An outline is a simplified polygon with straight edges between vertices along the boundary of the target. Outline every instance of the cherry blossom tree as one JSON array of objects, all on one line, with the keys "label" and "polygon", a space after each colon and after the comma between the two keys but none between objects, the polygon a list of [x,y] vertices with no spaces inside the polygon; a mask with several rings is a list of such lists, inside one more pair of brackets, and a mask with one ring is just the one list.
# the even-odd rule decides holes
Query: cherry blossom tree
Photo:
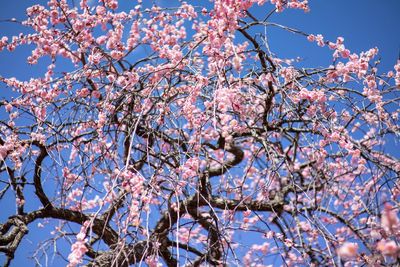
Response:
[{"label": "cherry blossom tree", "polygon": [[[367,266],[385,266],[399,264],[400,222],[398,216],[400,189],[400,164],[386,144],[399,138],[399,113],[400,61],[389,73],[378,72],[377,47],[358,54],[347,49],[342,37],[329,41],[319,34],[308,33],[271,22],[270,15],[290,8],[308,11],[307,1],[261,0],[224,0],[181,2],[179,6],[157,6],[137,0],[129,9],[122,8],[122,1],[112,0],[86,1],[49,0],[47,6],[35,5],[27,9],[27,20],[19,22],[32,32],[0,40],[0,50],[14,51],[19,45],[33,48],[27,60],[29,64],[49,63],[43,76],[25,81],[10,77],[0,77],[5,93],[1,100],[0,145],[0,201],[2,208],[12,200],[16,208],[0,226],[0,250],[6,257],[5,267],[9,265],[33,225],[53,225],[54,231],[44,232],[40,251],[55,251],[54,244],[68,245],[67,255],[54,255],[63,258],[69,266],[184,266],[262,266],[270,264],[288,266]],[[296,60],[285,59],[270,51],[265,33],[266,27],[275,27],[315,43],[315,49],[332,50],[332,60],[324,67],[301,67]],[[252,11],[260,6],[266,11],[262,17]]]}]

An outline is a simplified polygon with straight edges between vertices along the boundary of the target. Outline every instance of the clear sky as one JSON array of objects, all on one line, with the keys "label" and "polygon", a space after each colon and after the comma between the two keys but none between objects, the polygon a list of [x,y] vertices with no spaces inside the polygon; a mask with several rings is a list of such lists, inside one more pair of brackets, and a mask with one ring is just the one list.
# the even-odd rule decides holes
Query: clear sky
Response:
[{"label": "clear sky", "polygon": [[[330,40],[335,41],[337,36],[344,36],[346,46],[353,52],[360,52],[376,46],[380,49],[381,61],[381,71],[388,71],[395,63],[400,53],[400,0],[310,0],[311,13],[306,13],[296,10],[289,10],[271,17],[271,21],[302,30],[306,32],[315,34],[320,33]],[[303,59],[303,63],[312,67],[327,66],[331,64],[331,53],[328,48],[318,48],[315,43],[308,43],[304,37],[299,37],[281,30],[270,29],[269,39],[271,50],[282,58],[295,58],[299,56]],[[24,62],[29,53],[29,48],[19,48],[15,53],[11,54],[6,51],[0,52],[0,75],[6,77],[14,76],[21,79],[26,79],[39,76],[46,67],[40,61],[38,66],[27,66]],[[45,5],[48,0],[0,0],[0,36],[9,36],[16,35],[24,29],[19,24],[3,21],[12,18],[23,19],[26,7],[35,4]],[[12,266],[32,266],[32,260],[26,260],[28,252],[32,252],[43,235],[49,228],[45,230],[32,229],[20,247]],[[12,211],[14,208],[12,203],[6,207],[4,202],[0,202],[0,219],[4,219],[6,211]],[[267,14],[272,6],[267,4],[253,12],[258,15]],[[8,89],[0,84],[0,100],[9,94]],[[205,0],[187,1],[199,5]],[[59,266],[52,262],[49,258],[49,266]],[[5,113],[0,112],[0,120],[4,119]],[[0,263],[4,258],[0,257]]]},{"label": "clear sky", "polygon": [[[369,49],[375,46],[379,48],[382,59],[382,69],[392,68],[398,57],[400,50],[400,0],[337,0],[333,1],[325,0],[310,0],[311,11],[305,14],[304,12],[296,10],[287,10],[281,14],[277,14],[272,17],[272,21],[281,23],[288,26],[299,29],[306,32],[315,34],[320,33],[328,40],[335,41],[338,36],[344,37],[346,47],[352,51],[358,53]],[[325,65],[329,63],[331,53],[321,56],[324,52],[320,49],[315,49],[315,44],[304,42],[302,37],[285,33],[281,31],[276,31],[278,38],[270,38],[271,49],[281,56],[294,57],[300,56],[312,64],[318,64]],[[259,13],[263,11],[258,10]]]}]

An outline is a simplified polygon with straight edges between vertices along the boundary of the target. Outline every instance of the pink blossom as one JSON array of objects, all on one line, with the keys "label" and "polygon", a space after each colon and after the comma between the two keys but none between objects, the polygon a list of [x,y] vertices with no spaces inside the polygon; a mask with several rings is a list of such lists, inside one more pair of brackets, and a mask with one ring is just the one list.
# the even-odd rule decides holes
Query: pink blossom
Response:
[{"label": "pink blossom", "polygon": [[11,111],[13,107],[10,103],[7,103],[5,106],[5,108],[7,112],[11,112]]},{"label": "pink blossom", "polygon": [[111,9],[117,9],[118,7],[118,2],[114,0],[107,0],[109,1],[105,1],[107,2],[107,6]]},{"label": "pink blossom", "polygon": [[103,35],[99,37],[96,39],[96,42],[100,45],[101,45],[105,44],[108,38],[106,37],[108,36]]},{"label": "pink blossom", "polygon": [[328,45],[331,50],[332,48],[332,50],[337,48],[337,44],[335,43],[329,42]]},{"label": "pink blossom", "polygon": [[393,206],[388,203],[387,203],[384,205],[384,209],[382,213],[381,220],[381,225],[384,230],[389,233],[393,232],[395,228],[396,229],[400,227],[399,226],[400,221],[397,214],[396,210],[393,207]]},{"label": "pink blossom", "polygon": [[370,233],[371,238],[376,239],[380,239],[382,237],[380,233],[378,233],[380,232],[376,230],[372,230]]},{"label": "pink blossom", "polygon": [[316,39],[315,35],[311,34],[309,35],[308,35],[307,39],[309,40],[307,41],[314,42]]},{"label": "pink blossom", "polygon": [[89,226],[89,222],[85,222],[81,228],[80,232],[77,235],[77,240],[71,247],[71,252],[68,257],[69,262],[68,267],[74,267],[81,263],[84,255],[88,250],[85,244],[86,242],[85,238],[86,236],[87,227]]},{"label": "pink blossom", "polygon": [[100,5],[96,7],[96,14],[101,15],[105,15],[106,13],[106,8],[103,6]]},{"label": "pink blossom", "polygon": [[341,258],[346,259],[350,259],[356,257],[358,253],[358,245],[357,243],[345,242],[337,251],[338,254]]},{"label": "pink blossom", "polygon": [[386,241],[388,240],[380,240],[377,244],[377,248],[383,255],[387,256],[391,256],[396,257],[399,251],[399,247],[394,240]]},{"label": "pink blossom", "polygon": [[79,240],[73,244],[71,248],[72,252],[70,253],[68,257],[69,263],[67,266],[70,267],[74,267],[81,263],[84,255],[88,250],[85,244],[85,242]]},{"label": "pink blossom", "polygon": [[323,46],[325,45],[324,41],[324,37],[320,34],[318,34],[316,35],[316,39],[318,46],[324,47]]},{"label": "pink blossom", "polygon": [[90,93],[89,89],[87,88],[82,88],[82,89],[77,91],[77,95],[80,97],[85,97],[89,95]]},{"label": "pink blossom", "polygon": [[343,49],[341,52],[341,56],[344,58],[348,58],[350,55],[350,50],[346,49]]},{"label": "pink blossom", "polygon": [[21,199],[17,197],[16,200],[16,204],[19,206],[21,206],[25,204],[25,200],[23,199]]},{"label": "pink blossom", "polygon": [[96,98],[100,98],[101,94],[98,90],[94,90],[96,91],[93,91],[91,95],[92,95],[92,97]]},{"label": "pink blossom", "polygon": [[232,64],[235,70],[239,72],[240,71],[242,67],[241,65],[242,59],[238,56],[234,56],[232,62]]}]

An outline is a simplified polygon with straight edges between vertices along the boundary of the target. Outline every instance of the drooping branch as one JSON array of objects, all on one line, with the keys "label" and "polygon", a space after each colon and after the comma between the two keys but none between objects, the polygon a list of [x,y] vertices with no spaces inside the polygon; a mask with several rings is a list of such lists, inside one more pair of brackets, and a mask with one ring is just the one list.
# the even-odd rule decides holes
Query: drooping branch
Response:
[{"label": "drooping branch", "polygon": [[276,68],[275,64],[274,63],[264,50],[262,50],[259,44],[254,37],[249,34],[245,29],[246,28],[239,28],[238,31],[247,39],[251,42],[256,50],[264,73],[266,73],[270,72],[268,69],[266,62],[266,60],[267,60],[271,67],[271,72],[275,72]]},{"label": "drooping branch", "polygon": [[213,177],[219,176],[225,174],[228,170],[237,165],[242,161],[244,157],[244,153],[242,149],[232,143],[226,143],[224,138],[220,137],[218,141],[218,147],[215,149],[223,149],[232,154],[234,157],[218,166],[212,168],[208,168],[203,172],[199,175],[200,185],[200,190],[199,190],[203,197],[207,198],[212,192],[209,187],[210,187],[209,179]]},{"label": "drooping branch", "polygon": [[208,233],[208,252],[205,258],[205,260],[211,264],[216,265],[220,264],[220,260],[222,256],[222,246],[220,232],[218,228],[218,222],[212,210],[210,210],[210,216],[205,216],[200,213],[199,210],[189,210],[189,213],[196,222],[200,224]]},{"label": "drooping branch", "polygon": [[44,208],[52,207],[52,205],[50,201],[45,193],[43,189],[41,178],[42,170],[42,165],[43,161],[46,157],[48,154],[46,149],[44,146],[40,145],[40,152],[35,162],[35,166],[34,175],[33,179],[35,187],[35,192],[38,197]]}]

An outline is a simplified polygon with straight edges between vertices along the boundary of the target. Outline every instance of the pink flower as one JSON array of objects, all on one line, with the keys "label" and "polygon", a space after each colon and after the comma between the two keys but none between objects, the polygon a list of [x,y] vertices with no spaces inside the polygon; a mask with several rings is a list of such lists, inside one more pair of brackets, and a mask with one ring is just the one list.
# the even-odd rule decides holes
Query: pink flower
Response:
[{"label": "pink flower", "polygon": [[242,68],[241,65],[242,60],[239,56],[235,56],[232,61],[232,64],[235,70],[239,72],[240,72],[241,68]]},{"label": "pink flower", "polygon": [[318,46],[324,47],[323,46],[325,45],[324,41],[323,37],[324,38],[321,34],[317,34],[316,39]]},{"label": "pink flower", "polygon": [[399,227],[399,223],[400,223],[397,213],[392,206],[388,203],[386,203],[384,207],[384,208],[381,219],[381,225],[383,229],[387,232],[392,232],[394,229]]},{"label": "pink flower", "polygon": [[315,35],[311,34],[309,35],[308,35],[307,39],[309,40],[307,41],[314,42],[316,40]]},{"label": "pink flower", "polygon": [[337,48],[337,44],[335,43],[329,42],[328,45],[330,49],[336,49]]},{"label": "pink flower", "polygon": [[96,98],[100,98],[101,94],[100,92],[96,90],[97,91],[93,91],[92,93],[92,97]]},{"label": "pink flower", "polygon": [[34,110],[34,112],[38,120],[43,121],[45,120],[46,114],[46,108],[44,107],[35,107]]},{"label": "pink flower", "polygon": [[99,37],[96,39],[96,42],[100,45],[101,45],[105,44],[108,38],[106,37],[108,36],[103,35]]},{"label": "pink flower", "polygon": [[77,241],[77,242],[73,244],[71,248],[72,250],[71,254],[69,254],[68,258],[69,262],[68,267],[74,267],[81,263],[84,255],[88,250],[86,246],[84,241]]},{"label": "pink flower", "polygon": [[99,15],[105,15],[106,13],[106,8],[103,6],[97,6],[96,9],[96,14]]},{"label": "pink flower", "polygon": [[11,112],[11,111],[13,107],[9,102],[8,104],[6,104],[5,108],[7,112]]},{"label": "pink flower", "polygon": [[399,247],[396,243],[396,242],[392,240],[388,241],[384,240],[382,240],[377,243],[377,248],[383,255],[387,256],[391,256],[395,257],[398,253],[399,249]]},{"label": "pink flower", "polygon": [[0,161],[3,161],[6,157],[8,153],[8,149],[7,146],[3,145],[4,146],[0,146]]},{"label": "pink flower", "polygon": [[78,233],[76,237],[78,241],[83,241],[84,240],[86,235],[84,235],[86,234],[81,232],[79,233]]},{"label": "pink flower", "polygon": [[89,95],[90,93],[89,89],[87,88],[82,88],[82,89],[77,91],[77,95],[80,97],[85,97]]},{"label": "pink flower", "polygon": [[19,206],[21,206],[25,204],[25,200],[24,199],[16,198],[16,204]]},{"label": "pink flower", "polygon": [[116,1],[108,1],[108,3],[107,3],[109,8],[114,10],[118,8],[118,2]]},{"label": "pink flower", "polygon": [[71,247],[71,252],[68,257],[69,263],[66,267],[74,267],[82,263],[82,260],[84,255],[88,250],[85,244],[87,240],[85,238],[87,229],[90,223],[89,221],[86,221],[82,226],[80,231],[77,235],[77,240]]},{"label": "pink flower", "polygon": [[348,58],[349,57],[351,53],[350,54],[350,50],[346,49],[345,48],[342,52],[341,50],[341,56],[344,58]]},{"label": "pink flower", "polygon": [[345,242],[337,251],[338,256],[344,259],[350,259],[355,257],[358,253],[358,245],[357,243]]}]

